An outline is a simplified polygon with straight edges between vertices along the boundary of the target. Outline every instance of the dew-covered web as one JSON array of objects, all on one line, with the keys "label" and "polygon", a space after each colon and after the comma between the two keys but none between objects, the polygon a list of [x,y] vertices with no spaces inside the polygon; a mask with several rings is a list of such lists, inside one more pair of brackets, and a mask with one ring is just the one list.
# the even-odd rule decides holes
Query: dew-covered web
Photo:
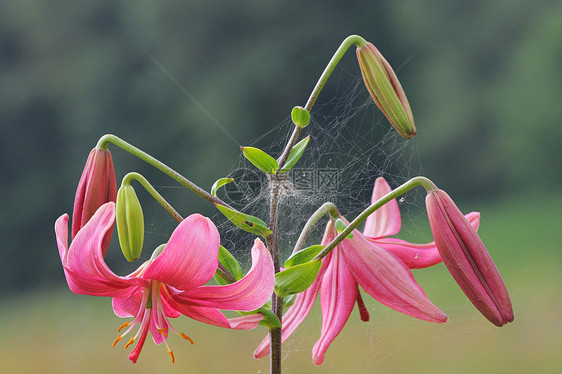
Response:
[{"label": "dew-covered web", "polygon": [[[349,221],[370,204],[372,190],[376,177],[384,177],[392,187],[397,187],[412,177],[424,174],[415,138],[406,141],[392,127],[373,102],[364,86],[359,71],[351,72],[337,67],[330,81],[335,90],[325,89],[311,113],[311,122],[301,133],[300,139],[310,135],[309,145],[298,163],[287,175],[279,206],[279,222],[281,261],[285,260],[290,254],[303,226],[312,213],[325,202],[332,201]],[[361,322],[355,310],[341,335],[335,340],[326,357],[340,355],[342,350],[366,365],[393,355],[396,346],[413,347],[439,337],[422,335],[436,325],[404,316],[375,301],[363,292],[365,302],[371,314],[371,322]],[[221,188],[218,194],[220,198],[240,211],[269,221],[269,190],[267,177],[241,155],[228,174],[236,181]],[[399,238],[421,243],[431,241],[427,218],[423,216],[425,192],[419,187],[402,196],[398,201],[403,222]],[[455,305],[445,303],[452,291],[441,291],[439,284],[452,281],[444,268],[413,271],[414,275],[432,301],[448,314],[457,314],[460,309],[472,308],[468,301]],[[211,218],[221,233],[221,244],[231,251],[247,270],[251,264],[250,249],[256,236],[239,230],[216,211]],[[283,346],[284,358],[290,358],[292,353],[304,351],[309,353],[320,334],[321,315],[317,304],[302,326],[307,333],[299,335],[299,329]],[[294,126],[289,116],[267,132],[246,145],[257,146],[277,158],[280,154]],[[171,219],[162,221],[156,218],[148,222],[148,234],[167,237],[176,225]],[[319,244],[327,219],[323,218],[307,241],[307,245]],[[454,334],[470,333],[475,327],[463,327],[457,317]],[[346,344],[355,344],[355,351],[346,350]],[[161,190],[177,187],[159,186]],[[417,129],[423,131],[423,123]],[[257,337],[256,347],[261,338]]]}]

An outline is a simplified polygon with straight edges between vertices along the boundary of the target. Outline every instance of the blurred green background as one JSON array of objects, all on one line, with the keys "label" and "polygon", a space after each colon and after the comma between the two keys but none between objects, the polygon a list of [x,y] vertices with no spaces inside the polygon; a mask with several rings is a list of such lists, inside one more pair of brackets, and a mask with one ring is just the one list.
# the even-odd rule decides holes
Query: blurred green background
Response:
[{"label": "blurred green background", "polygon": [[[0,282],[3,296],[0,302],[0,362],[7,373],[139,372],[268,372],[268,360],[254,360],[250,355],[265,333],[261,330],[244,333],[221,330],[181,318],[173,324],[196,340],[194,346],[170,338],[178,363],[170,365],[164,348],[147,343],[137,365],[130,364],[121,348],[110,349],[119,321],[112,313],[109,299],[72,295],[65,284],[52,229],[57,216],[72,209],[74,191],[87,156],[101,135],[112,132],[164,161],[206,189],[240,165],[239,145],[275,146],[268,150],[279,153],[293,105],[303,105],[332,53],[348,34],[360,34],[376,45],[396,70],[414,111],[418,134],[411,142],[407,159],[383,169],[396,181],[422,172],[454,197],[463,211],[476,210],[482,212],[481,232],[508,286],[515,309],[515,322],[500,329],[489,324],[462,295],[442,265],[414,274],[431,299],[450,316],[449,324],[438,326],[405,317],[369,299],[372,321],[364,324],[354,315],[328,352],[324,366],[315,369],[309,356],[320,329],[319,306],[285,347],[285,367],[289,373],[453,372],[460,373],[556,373],[562,371],[562,291],[561,256],[562,110],[562,3],[554,1],[440,1],[416,0],[405,2],[351,1],[204,1],[162,2],[76,1],[1,0],[0,5]],[[143,173],[186,214],[197,211],[216,217],[211,207],[182,190],[164,176],[115,148],[113,154],[119,179],[131,169]],[[342,99],[343,81],[359,82],[360,71],[350,50],[320,96],[310,129],[321,142],[323,120]],[[158,206],[148,208],[151,240],[164,242],[174,226],[167,217],[160,222]],[[408,233],[414,241],[430,240],[424,218],[413,210]],[[364,127],[375,121],[383,133],[388,125],[372,105],[358,106]],[[116,246],[107,259],[116,271],[126,271]],[[352,98],[369,102],[366,89],[360,86]],[[336,130],[345,138],[346,128]],[[177,85],[161,67],[177,79]],[[412,159],[417,166],[404,167]],[[359,136],[358,143],[372,138]]]}]

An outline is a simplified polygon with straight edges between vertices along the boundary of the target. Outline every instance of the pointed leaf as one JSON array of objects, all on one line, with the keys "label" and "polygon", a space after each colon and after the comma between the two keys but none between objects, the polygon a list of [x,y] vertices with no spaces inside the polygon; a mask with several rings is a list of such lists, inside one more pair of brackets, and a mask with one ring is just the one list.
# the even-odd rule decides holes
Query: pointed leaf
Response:
[{"label": "pointed leaf", "polygon": [[220,178],[214,183],[211,189],[211,194],[214,196],[216,196],[217,192],[218,189],[224,185],[234,181],[234,179],[232,178]]},{"label": "pointed leaf", "polygon": [[284,297],[293,294],[299,293],[305,291],[314,281],[321,267],[321,260],[315,260],[310,262],[294,266],[276,274],[275,279],[275,291],[280,297]]},{"label": "pointed leaf", "polygon": [[226,248],[221,245],[219,248],[218,260],[234,279],[237,281],[243,278],[244,276],[242,269],[239,263],[236,259]]},{"label": "pointed leaf", "polygon": [[220,204],[216,204],[216,208],[229,220],[235,225],[243,230],[259,235],[267,239],[271,234],[271,230],[267,226],[265,222],[258,218],[253,216],[236,211],[225,206]]},{"label": "pointed leaf", "polygon": [[278,162],[274,158],[263,151],[257,148],[253,147],[241,147],[244,155],[248,160],[258,168],[264,172],[270,174],[275,174],[279,167]]},{"label": "pointed leaf", "polygon": [[[344,221],[339,218],[338,218],[335,223],[336,229],[338,232],[339,234],[347,228],[347,224]],[[346,236],[346,239],[350,239],[353,238],[353,232],[350,233],[350,234]]]},{"label": "pointed leaf", "polygon": [[307,136],[307,137],[303,139],[294,146],[290,152],[285,164],[280,171],[280,173],[288,172],[298,161],[302,155],[308,144],[311,136]]},{"label": "pointed leaf", "polygon": [[304,249],[290,256],[285,262],[285,268],[289,268],[297,265],[305,263],[310,261],[319,253],[325,248],[323,245],[315,245]]}]

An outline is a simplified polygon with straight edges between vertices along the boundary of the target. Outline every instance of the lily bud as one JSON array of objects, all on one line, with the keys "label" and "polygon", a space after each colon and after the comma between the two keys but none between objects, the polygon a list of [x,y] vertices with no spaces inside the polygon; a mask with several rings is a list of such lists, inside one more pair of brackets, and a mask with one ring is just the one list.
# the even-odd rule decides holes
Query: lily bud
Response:
[{"label": "lily bud", "polygon": [[119,190],[117,195],[116,212],[116,220],[120,246],[125,257],[130,263],[140,258],[142,251],[144,236],[144,220],[142,208],[133,187],[129,185],[122,185]]},{"label": "lily bud", "polygon": [[[117,193],[116,180],[113,163],[110,151],[94,148],[90,153],[78,185],[76,193],[73,212],[72,233],[72,240],[78,232],[89,220],[95,213],[100,206],[110,201],[115,202]],[[103,240],[102,251],[105,256],[111,237],[112,232],[110,229]]]},{"label": "lily bud", "polygon": [[457,283],[476,308],[491,322],[497,326],[501,326],[514,320],[511,302],[505,285],[495,265],[482,241],[474,229],[452,200],[444,191],[437,189],[428,192],[426,203],[431,229],[439,252],[447,268]]},{"label": "lily bud", "polygon": [[392,125],[404,138],[408,139],[417,134],[412,112],[408,101],[404,91],[396,75],[390,65],[378,50],[372,43],[367,43],[357,48],[357,57],[365,84],[369,92],[375,103],[387,118]]}]

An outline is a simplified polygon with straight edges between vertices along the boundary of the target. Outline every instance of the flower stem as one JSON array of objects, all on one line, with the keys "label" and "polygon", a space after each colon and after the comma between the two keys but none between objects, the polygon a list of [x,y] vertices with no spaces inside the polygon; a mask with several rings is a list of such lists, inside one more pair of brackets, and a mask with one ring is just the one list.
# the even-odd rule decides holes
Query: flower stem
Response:
[{"label": "flower stem", "polygon": [[[271,253],[274,266],[275,273],[280,272],[279,240],[278,219],[279,191],[281,181],[274,175],[270,175],[270,219],[269,226],[272,232],[267,241],[267,247]],[[281,328],[272,328],[270,331],[270,374],[281,374]],[[274,290],[272,294],[272,304],[271,309],[274,314],[276,314],[280,321],[282,320],[283,306],[283,299],[277,295]]]},{"label": "flower stem", "polygon": [[119,147],[146,162],[161,171],[206,200],[214,204],[220,204],[232,209],[232,207],[217,197],[212,195],[189,180],[165,164],[141,150],[126,142],[113,134],[106,134],[99,139],[97,147],[104,150],[108,148],[109,142]]},{"label": "flower stem", "polygon": [[122,185],[130,185],[131,180],[135,180],[139,182],[147,191],[176,221],[181,222],[184,220],[181,216],[156,190],[141,174],[135,172],[131,172],[124,176],[122,181]]},{"label": "flower stem", "polygon": [[417,186],[423,186],[426,190],[430,191],[437,188],[433,182],[427,178],[419,176],[411,179],[382,197],[367,208],[360,214],[342,231],[313,259],[323,259],[334,248],[340,243],[356,228],[370,215],[385,204]]},{"label": "flower stem", "polygon": [[299,252],[303,247],[305,243],[307,238],[312,230],[321,218],[327,213],[329,214],[332,219],[337,219],[340,215],[340,214],[337,208],[334,204],[330,202],[326,202],[313,213],[308,220],[302,230],[293,250],[292,254]]},{"label": "flower stem", "polygon": [[[359,47],[367,43],[361,36],[355,35],[351,35],[344,40],[334,54],[317,82],[304,108],[305,109],[310,112],[312,109],[319,95],[328,79],[339,62],[348,49],[354,44]],[[279,160],[279,169],[281,169],[287,160],[289,154],[299,137],[301,130],[301,128],[295,125],[293,132]]]}]

